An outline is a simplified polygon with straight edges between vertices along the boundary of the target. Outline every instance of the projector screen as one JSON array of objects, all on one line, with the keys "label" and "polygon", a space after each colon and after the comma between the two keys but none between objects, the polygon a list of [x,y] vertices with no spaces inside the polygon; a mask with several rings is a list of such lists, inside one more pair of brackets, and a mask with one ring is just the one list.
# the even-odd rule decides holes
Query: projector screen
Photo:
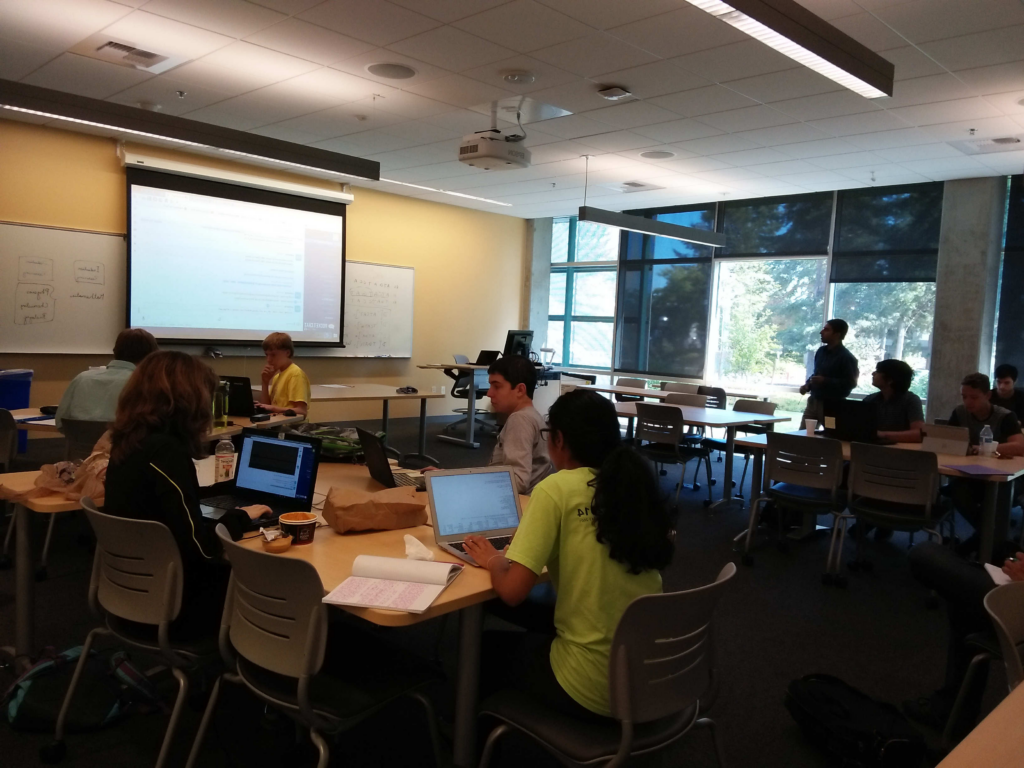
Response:
[{"label": "projector screen", "polygon": [[128,167],[128,326],[147,329],[163,342],[258,343],[272,331],[287,331],[298,345],[341,346],[344,286],[345,208],[344,204]]}]

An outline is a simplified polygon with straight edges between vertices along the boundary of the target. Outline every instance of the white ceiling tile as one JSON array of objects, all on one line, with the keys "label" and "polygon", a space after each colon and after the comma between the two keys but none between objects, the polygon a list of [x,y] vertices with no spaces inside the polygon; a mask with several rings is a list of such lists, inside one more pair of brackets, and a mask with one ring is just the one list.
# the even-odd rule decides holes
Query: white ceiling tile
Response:
[{"label": "white ceiling tile", "polygon": [[915,146],[906,146],[893,149],[882,149],[876,150],[875,154],[887,162],[899,162],[919,160],[927,160],[963,157],[963,154],[946,143],[937,143]]},{"label": "white ceiling tile", "polygon": [[[616,151],[619,156],[638,162],[650,164],[660,167],[667,161],[672,160],[680,160],[697,156],[692,153],[681,149],[674,145],[658,144],[650,145],[650,139],[647,139],[649,146],[638,147],[626,150]],[[653,159],[641,157],[641,153],[650,151],[670,152],[673,156],[668,158],[660,159]],[[590,139],[583,139],[584,143]]]},{"label": "white ceiling tile", "polygon": [[575,39],[533,52],[532,56],[583,77],[592,77],[655,62],[655,56],[607,34],[598,32],[592,35]]},{"label": "white ceiling tile", "polygon": [[983,97],[985,101],[993,106],[1003,114],[1008,115],[1019,115],[1024,113],[1024,80],[1019,85],[1017,90],[1008,93],[990,94]]},{"label": "white ceiling tile", "polygon": [[893,97],[874,100],[879,106],[890,110],[896,108],[969,97],[975,95],[968,86],[951,74],[942,74],[898,81],[894,85]]},{"label": "white ceiling tile", "polygon": [[679,7],[678,0],[631,0],[627,3],[620,0],[539,0],[543,4],[582,22],[599,29],[606,29],[619,26],[674,10]]},{"label": "white ceiling tile", "polygon": [[[443,128],[456,131],[460,135],[464,135],[489,128],[488,119],[477,112],[465,109],[453,110],[449,107],[449,111],[424,118],[423,122]],[[498,128],[511,128],[512,124],[499,120]]]},{"label": "white ceiling tile", "polygon": [[331,108],[281,122],[276,125],[282,128],[316,136],[320,139],[336,137],[382,127],[403,121],[399,116],[383,113],[372,113],[366,109],[366,105],[360,102],[353,103]]},{"label": "white ceiling tile", "polygon": [[609,124],[591,119],[587,116],[575,115],[571,115],[544,121],[536,125],[544,132],[565,139],[573,139],[605,133],[610,133],[614,130]]},{"label": "white ceiling tile", "polygon": [[534,0],[514,0],[514,1],[455,22],[456,27],[522,53],[526,53],[584,36],[591,32],[589,27],[567,16],[542,5]]},{"label": "white ceiling tile", "polygon": [[978,156],[979,162],[992,169],[996,173],[1008,175],[1017,174],[1024,165],[1024,150],[1014,152],[996,153]]},{"label": "white ceiling tile", "polygon": [[1012,117],[999,116],[990,118],[959,121],[929,126],[920,129],[933,141],[950,141],[1004,137],[1019,133],[1019,129]]},{"label": "white ceiling tile", "polygon": [[827,170],[840,170],[846,168],[856,167],[886,162],[883,158],[874,153],[861,151],[842,154],[810,158],[810,163]]},{"label": "white ceiling tile", "polygon": [[526,134],[526,138],[522,142],[524,146],[528,147],[540,146],[544,144],[557,142],[562,138],[540,131],[535,127],[541,123],[534,123],[528,125],[525,130]]},{"label": "white ceiling tile", "polygon": [[267,84],[263,78],[255,77],[241,70],[219,67],[200,60],[187,63],[170,71],[174,79],[184,84],[186,92],[191,87],[197,87],[231,96],[236,96],[263,86]]},{"label": "white ceiling tile", "polygon": [[677,142],[672,145],[699,155],[716,155],[749,149],[760,148],[758,144],[749,140],[730,134],[683,142]]},{"label": "white ceiling tile", "polygon": [[337,138],[316,142],[310,145],[320,149],[352,156],[360,156],[356,145],[347,141],[347,137]]},{"label": "white ceiling tile", "polygon": [[452,74],[408,88],[412,93],[452,105],[467,108],[516,95],[514,93],[456,74]]},{"label": "white ceiling tile", "polygon": [[798,0],[799,4],[822,19],[829,21],[863,12],[863,8],[853,0]]},{"label": "white ceiling tile", "polygon": [[323,139],[323,137],[318,135],[297,130],[286,126],[282,123],[268,125],[249,129],[251,133],[303,145],[312,144]]},{"label": "white ceiling tile", "polygon": [[[399,136],[389,133],[385,130],[372,130],[346,135],[340,140],[349,148],[349,152],[361,157],[384,152],[399,150],[421,145],[422,143],[415,139]],[[457,151],[457,147],[453,143],[452,148],[453,157]],[[322,146],[323,142],[317,145]]]},{"label": "white ceiling tile", "polygon": [[847,136],[846,140],[850,143],[863,149],[872,150],[886,149],[930,143],[934,141],[922,129],[914,128],[884,131]]},{"label": "white ceiling tile", "polygon": [[949,178],[951,174],[981,176],[988,175],[988,168],[974,159],[969,157],[899,161],[903,167],[933,179]]},{"label": "white ceiling tile", "polygon": [[543,145],[531,150],[532,158],[535,165],[562,161],[572,159],[577,159],[588,154],[592,155],[594,151],[592,147],[573,141],[565,141]]},{"label": "white ceiling tile", "polygon": [[452,150],[451,143],[448,141],[375,155],[373,158],[389,169],[408,168],[412,167],[444,164],[461,167],[453,171],[451,175],[455,175],[463,169],[468,169],[465,173],[480,171],[458,162],[456,153]]},{"label": "white ceiling tile", "polygon": [[854,180],[874,186],[886,186],[898,184],[921,183],[931,180],[927,177],[896,165],[889,165],[876,168],[852,169],[843,170],[841,174]]},{"label": "white ceiling tile", "polygon": [[380,130],[386,133],[402,138],[415,140],[417,145],[434,143],[446,140],[458,140],[462,136],[461,132],[436,126],[420,121],[410,121],[394,124]]},{"label": "white ceiling tile", "polygon": [[260,92],[253,92],[189,112],[185,116],[190,119],[241,130],[245,130],[281,121],[313,111],[316,107],[311,108],[307,105],[295,104],[288,105],[279,100],[269,99],[256,95]]},{"label": "white ceiling tile", "polygon": [[544,103],[550,104],[574,113],[581,113],[603,108],[608,106],[609,102],[601,97],[597,93],[601,86],[591,81],[572,77],[576,78],[571,82],[529,93],[530,97]]},{"label": "white ceiling tile", "polygon": [[650,147],[651,139],[634,132],[624,130],[580,138],[580,142],[603,152],[624,152],[628,150]]},{"label": "white ceiling tile", "polygon": [[728,168],[719,170],[702,172],[697,172],[693,174],[696,178],[706,181],[727,183],[762,178],[761,174],[746,168]]},{"label": "white ceiling tile", "polygon": [[877,10],[877,15],[883,22],[897,30],[905,37],[915,43],[921,43],[991,30],[1024,23],[1024,5],[1017,0],[936,0],[916,0],[896,6]]},{"label": "white ceiling tile", "polygon": [[128,7],[104,0],[50,0],[43,2],[36,0],[7,0],[0,4],[0,29],[4,38],[15,40],[22,44],[61,52],[132,12]]},{"label": "white ceiling tile", "polygon": [[674,143],[700,139],[720,134],[722,131],[717,128],[692,119],[679,119],[668,122],[635,128],[634,131],[663,143]]},{"label": "white ceiling tile", "polygon": [[0,78],[17,81],[62,53],[61,49],[38,47],[0,36]]},{"label": "white ceiling tile", "polygon": [[[331,64],[332,68],[372,80],[385,86],[406,89],[448,75],[449,71],[381,47],[370,50]],[[388,79],[368,72],[366,67],[376,63],[397,63],[410,67],[415,73],[412,77],[402,80]]]},{"label": "white ceiling tile", "polygon": [[770,105],[775,109],[802,121],[830,118],[854,114],[879,111],[880,107],[871,100],[866,99],[851,91],[844,89],[836,92],[774,102]]},{"label": "white ceiling tile", "polygon": [[[324,0],[249,0],[249,1],[290,16],[301,12],[323,1]],[[140,5],[144,4],[148,0],[131,0]]]},{"label": "white ceiling tile", "polygon": [[442,68],[457,72],[481,66],[513,56],[515,52],[453,27],[443,26],[388,45],[389,49]]},{"label": "white ceiling tile", "polygon": [[700,118],[702,122],[730,133],[760,128],[791,124],[796,122],[793,118],[767,106],[760,105],[750,107],[703,115]]},{"label": "white ceiling tile", "polygon": [[693,117],[747,107],[756,106],[756,101],[723,86],[710,85],[650,99],[651,103],[655,104],[685,117]]},{"label": "white ceiling tile", "polygon": [[731,81],[727,84],[729,88],[763,103],[768,103],[844,90],[835,82],[806,67]]},{"label": "white ceiling tile", "polygon": [[[230,95],[189,84],[164,75],[150,78],[134,86],[121,91],[109,98],[110,101],[131,106],[139,106],[140,101],[160,105],[160,112],[164,114],[179,115],[228,99]],[[178,90],[185,93],[183,99],[177,95]]]},{"label": "white ceiling tile", "polygon": [[932,75],[941,74],[944,70],[940,65],[917,48],[912,46],[906,46],[878,52],[879,55],[893,64],[895,69],[894,76],[896,81]]},{"label": "white ceiling tile", "polygon": [[361,40],[383,46],[439,26],[437,21],[384,0],[328,0],[298,15],[304,20]]},{"label": "white ceiling tile", "polygon": [[829,134],[840,136],[859,134],[875,131],[885,131],[908,127],[909,123],[886,111],[879,110],[871,112],[825,119],[809,121],[809,124]]},{"label": "white ceiling tile", "polygon": [[762,147],[758,148],[710,156],[714,159],[720,160],[731,166],[743,167],[754,165],[784,161],[789,161],[793,159],[773,149]]},{"label": "white ceiling tile", "polygon": [[979,97],[960,99],[888,110],[912,125],[925,126],[962,120],[977,119],[983,119],[998,116],[1000,111]]},{"label": "white ceiling tile", "polygon": [[820,169],[810,163],[799,160],[788,160],[780,162],[753,165],[752,170],[769,177],[775,178],[780,176],[789,175],[800,173],[820,173]]},{"label": "white ceiling tile", "polygon": [[[494,86],[512,91],[518,94],[528,94],[533,98],[535,92],[574,82],[581,82],[579,77],[552,65],[523,54],[515,56],[461,72],[465,76]],[[529,84],[506,83],[503,76],[512,72],[528,72],[534,75],[535,81]]]},{"label": "white ceiling tile", "polygon": [[945,39],[922,44],[921,49],[948,70],[956,70],[987,66],[1021,60],[1024,56],[1020,42],[1024,37],[1024,25],[1017,25],[990,31]]},{"label": "white ceiling tile", "polygon": [[832,21],[831,24],[863,45],[874,51],[890,49],[906,45],[909,41],[870,13],[862,13]]},{"label": "white ceiling tile", "polygon": [[103,32],[141,48],[191,60],[197,59],[235,42],[231,37],[192,26],[178,21],[142,11],[135,11],[104,28]]},{"label": "white ceiling tile", "polygon": [[509,0],[393,0],[396,4],[442,22],[449,23],[500,5]]},{"label": "white ceiling tile", "polygon": [[285,15],[261,6],[241,0],[219,0],[212,2],[205,0],[149,0],[145,6],[146,12],[173,19],[200,28],[238,38],[247,36],[285,19]]},{"label": "white ceiling tile", "polygon": [[828,171],[819,170],[815,171],[779,176],[778,180],[787,182],[815,190],[825,191],[844,187],[848,179],[840,174]]},{"label": "white ceiling tile", "polygon": [[374,45],[338,33],[291,17],[280,23],[247,37],[247,41],[267,48],[325,65],[329,65],[374,49]]},{"label": "white ceiling tile", "polygon": [[954,75],[965,83],[976,92],[983,95],[990,94],[1001,94],[1012,91],[1024,89],[1024,63],[1018,62],[956,71]]},{"label": "white ceiling tile", "polygon": [[746,41],[672,59],[673,64],[713,82],[726,83],[744,78],[777,72],[796,71],[796,66],[793,61],[755,40]]},{"label": "white ceiling tile", "polygon": [[657,61],[649,64],[613,72],[607,72],[600,77],[602,83],[609,85],[618,85],[631,91],[636,97],[656,103],[653,98],[710,85],[708,81],[679,68],[666,61]]},{"label": "white ceiling tile", "polygon": [[826,139],[828,135],[807,123],[796,123],[789,125],[768,127],[738,132],[736,135],[754,142],[763,146],[778,147],[785,145],[808,142]]},{"label": "white ceiling tile", "polygon": [[350,74],[327,68],[322,68],[298,76],[256,92],[264,95],[279,94],[284,98],[296,98],[301,97],[322,102],[322,108],[352,102],[372,96],[380,88],[377,84]]},{"label": "white ceiling tile", "polygon": [[838,154],[854,153],[858,148],[840,139],[832,138],[827,138],[802,142],[790,143],[780,147],[779,151],[792,158],[803,159],[809,159]]},{"label": "white ceiling tile", "polygon": [[103,99],[153,76],[133,68],[124,67],[69,53],[65,53],[27,76],[21,81],[27,84],[69,92],[89,97]]},{"label": "white ceiling tile", "polygon": [[407,119],[419,120],[452,111],[451,105],[421,96],[410,92],[395,89],[387,91],[383,94],[376,94],[376,98],[370,98],[365,101],[372,106],[372,110],[392,113]]},{"label": "white ceiling tile", "polygon": [[688,5],[676,10],[611,29],[610,33],[616,37],[652,53],[661,58],[671,58],[748,39],[745,35],[727,24],[694,7]]},{"label": "white ceiling tile", "polygon": [[596,110],[586,113],[588,118],[602,122],[616,128],[625,129],[650,126],[677,120],[679,115],[644,101],[633,101]]},{"label": "white ceiling tile", "polygon": [[317,69],[318,65],[311,62],[244,42],[235,42],[204,57],[199,61],[172,70],[176,76],[185,79],[181,74],[189,67],[202,64],[222,72],[231,72],[253,84],[253,88],[267,85],[297,76]]},{"label": "white ceiling tile", "polygon": [[408,150],[404,150],[397,153],[389,153],[377,155],[372,158],[381,163],[383,173],[386,167],[390,169],[387,171],[388,177],[401,181],[416,183],[422,182],[432,179],[449,179],[475,172],[477,170],[455,160],[429,165],[421,165],[392,169],[388,167],[400,163],[390,158]]}]

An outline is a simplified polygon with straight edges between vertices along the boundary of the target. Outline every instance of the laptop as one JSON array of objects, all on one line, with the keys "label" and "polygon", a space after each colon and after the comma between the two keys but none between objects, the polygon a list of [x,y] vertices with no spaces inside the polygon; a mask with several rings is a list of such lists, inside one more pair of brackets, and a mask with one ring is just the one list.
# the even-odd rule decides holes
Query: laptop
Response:
[{"label": "laptop", "polygon": [[940,454],[963,456],[967,455],[970,442],[969,428],[965,427],[931,424],[927,424],[922,427],[922,450]]},{"label": "laptop", "polygon": [[271,515],[252,522],[254,528],[275,524],[282,513],[300,511],[311,512],[321,450],[321,439],[292,435],[286,438],[254,429],[245,429],[242,433],[242,448],[237,458],[238,464],[233,488],[230,493],[200,500],[203,516],[216,521],[228,510],[256,504],[266,504],[271,510]]},{"label": "laptop", "polygon": [[521,518],[520,502],[515,486],[512,468],[507,466],[435,471],[426,474],[426,484],[430,502],[435,540],[438,547],[476,566],[472,557],[465,552],[463,543],[467,534],[479,535],[488,539],[499,551],[509,544]]},{"label": "laptop", "polygon": [[227,392],[226,415],[249,418],[254,415],[254,396],[249,377],[221,376],[219,380],[225,383]]},{"label": "laptop", "polygon": [[497,350],[481,350],[474,364],[475,365],[485,365],[489,366],[497,360],[501,353]]},{"label": "laptop", "polygon": [[358,436],[363,449],[367,467],[372,478],[387,488],[393,488],[399,486],[412,486],[420,490],[425,490],[424,476],[420,473],[412,471],[404,471],[394,472],[387,457],[386,451],[382,440],[372,433],[357,427]]},{"label": "laptop", "polygon": [[880,438],[877,433],[878,412],[875,406],[867,401],[848,400],[828,401],[824,402],[824,432],[826,436],[844,441],[883,445],[894,445],[896,441],[886,438]]}]

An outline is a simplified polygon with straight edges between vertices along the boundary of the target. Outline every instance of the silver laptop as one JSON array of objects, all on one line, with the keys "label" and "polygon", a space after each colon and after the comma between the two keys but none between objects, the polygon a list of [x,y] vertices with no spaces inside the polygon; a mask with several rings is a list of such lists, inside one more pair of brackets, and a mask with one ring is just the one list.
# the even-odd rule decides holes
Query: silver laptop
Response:
[{"label": "silver laptop", "polygon": [[515,489],[513,469],[507,466],[426,472],[426,485],[432,512],[435,541],[438,547],[474,565],[476,561],[464,551],[463,543],[467,535],[485,536],[499,552],[509,543],[518,526],[521,516],[519,497]]},{"label": "silver laptop", "polygon": [[928,424],[922,426],[922,450],[940,454],[963,456],[967,455],[970,439],[968,427]]}]

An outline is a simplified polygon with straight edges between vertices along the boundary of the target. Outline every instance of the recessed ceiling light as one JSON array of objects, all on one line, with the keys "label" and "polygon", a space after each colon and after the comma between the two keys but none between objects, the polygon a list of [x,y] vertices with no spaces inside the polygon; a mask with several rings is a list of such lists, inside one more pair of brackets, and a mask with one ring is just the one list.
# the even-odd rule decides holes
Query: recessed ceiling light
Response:
[{"label": "recessed ceiling light", "polygon": [[601,88],[597,91],[598,95],[607,100],[614,101],[620,100],[632,96],[632,93],[627,89],[617,86],[609,86]]},{"label": "recessed ceiling light", "polygon": [[374,63],[366,66],[366,71],[375,76],[387,79],[393,79],[397,80],[413,78],[417,72],[412,68],[406,65],[397,63]]},{"label": "recessed ceiling light", "polygon": [[676,156],[676,152],[657,150],[651,150],[651,151],[640,152],[640,157],[653,160],[664,160],[672,158]]},{"label": "recessed ceiling light", "polygon": [[532,73],[528,71],[517,70],[508,72],[503,75],[503,80],[508,83],[515,85],[528,85],[533,84],[536,80],[536,76]]}]

